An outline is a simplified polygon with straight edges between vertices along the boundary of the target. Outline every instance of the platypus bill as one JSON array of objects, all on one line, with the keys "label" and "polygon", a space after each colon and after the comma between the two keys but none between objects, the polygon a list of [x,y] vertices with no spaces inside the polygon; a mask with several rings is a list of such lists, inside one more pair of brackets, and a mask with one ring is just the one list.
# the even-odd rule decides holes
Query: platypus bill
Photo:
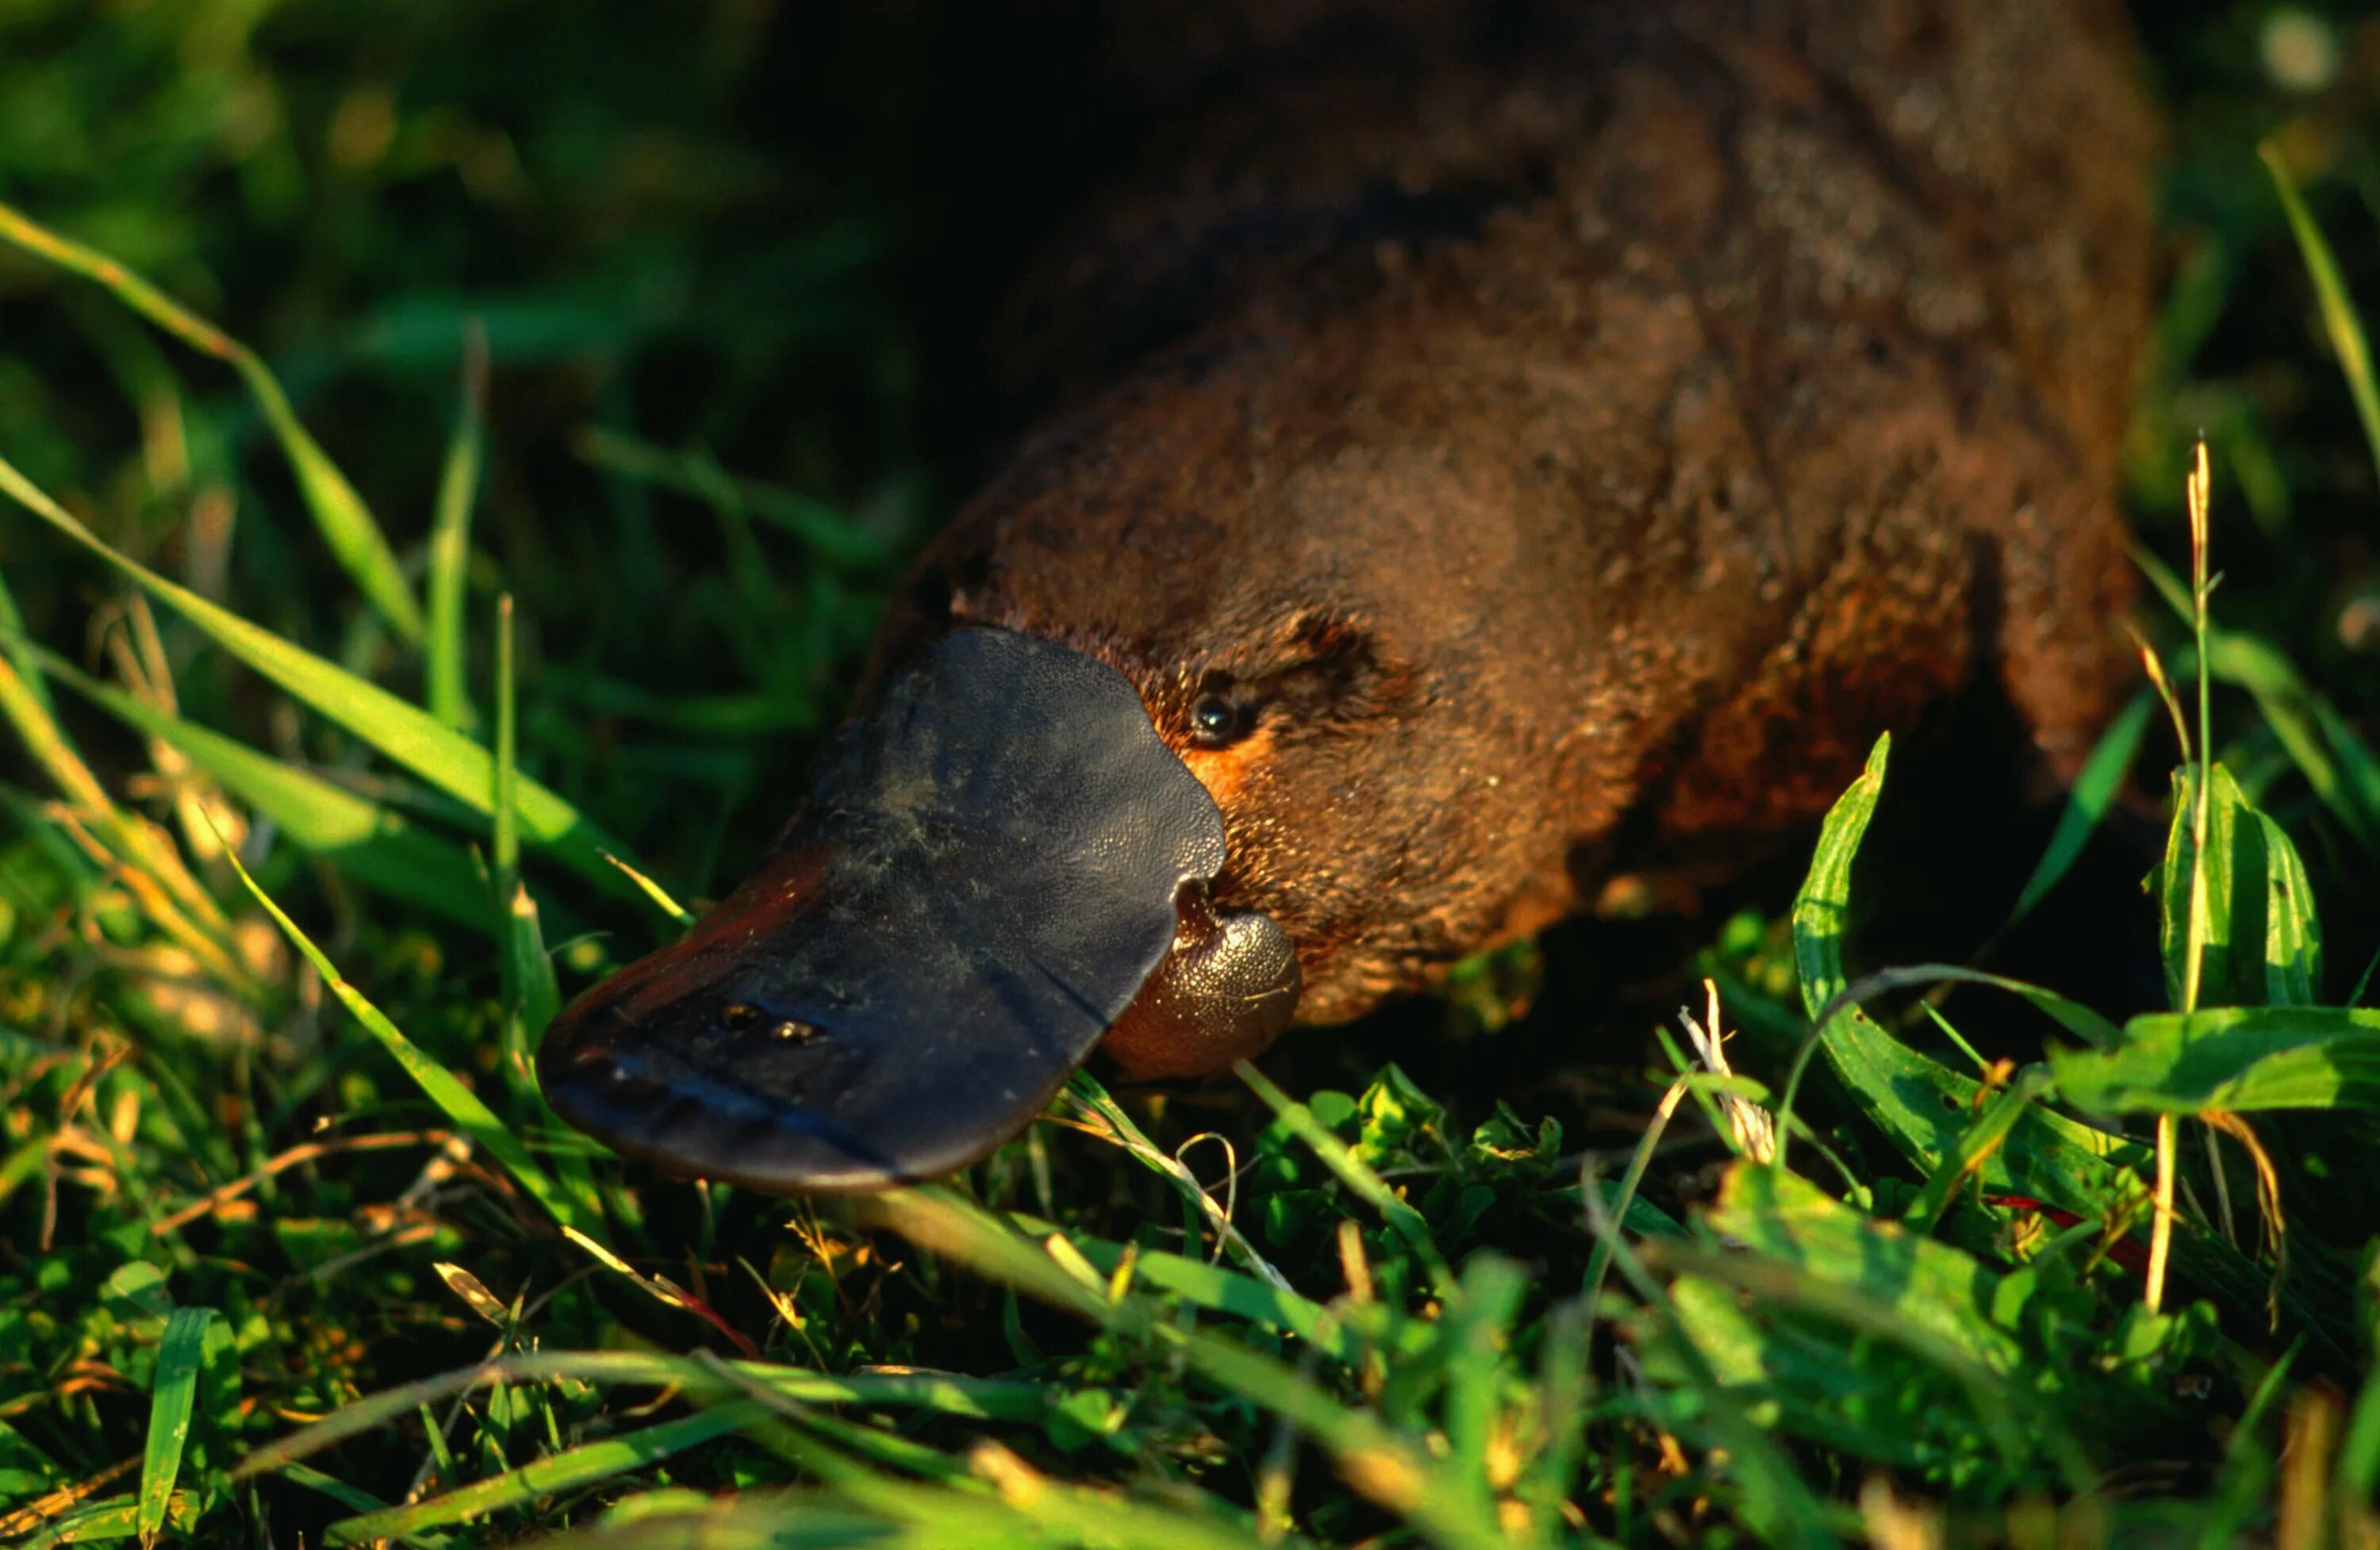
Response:
[{"label": "platypus bill", "polygon": [[834,738],[808,803],[759,870],[676,944],[620,972],[572,1006],[540,1047],[540,1070],[548,1096],[565,1117],[626,1152],[770,1192],[859,1187],[953,1171],[1023,1127],[1129,1008],[1150,1037],[1216,1066],[1263,1048],[1289,1022],[1298,994],[1298,962],[1280,926],[1257,914],[1218,914],[1206,895],[1226,860],[1223,818],[1214,800],[1157,733],[1132,685],[1113,669],[1039,636],[981,627],[950,633],[884,686],[872,711]]},{"label": "platypus bill", "polygon": [[2128,571],[2110,491],[2145,308],[2151,133],[2119,18],[2098,0],[1123,0],[1115,35],[1085,51],[1150,132],[1011,299],[1002,369],[1039,428],[931,547],[893,602],[856,718],[832,739],[809,799],[750,878],[682,939],[582,995],[548,1030],[538,1070],[558,1112],[627,1154],[772,1193],[863,1188],[950,1172],[1014,1136],[1097,1047],[1129,1078],[1196,1076],[1261,1050],[1290,1023],[1342,1023],[1589,903],[1614,868],[1724,858],[1823,812],[1874,739],[1988,671],[2054,769],[2070,774],[2119,692]]}]

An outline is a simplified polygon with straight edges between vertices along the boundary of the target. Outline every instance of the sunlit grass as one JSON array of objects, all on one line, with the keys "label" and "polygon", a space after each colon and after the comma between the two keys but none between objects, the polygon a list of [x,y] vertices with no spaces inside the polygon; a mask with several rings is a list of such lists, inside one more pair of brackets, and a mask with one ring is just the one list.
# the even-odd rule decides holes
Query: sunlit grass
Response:
[{"label": "sunlit grass", "polygon": [[[1961,964],[1867,965],[1859,931],[1927,863],[1871,875],[1871,821],[1900,774],[1888,739],[1815,835],[1800,893],[1723,925],[1674,978],[1724,1064],[1669,1040],[1620,1142],[1500,1106],[1459,1117],[1392,1065],[1343,1092],[1245,1068],[1218,1113],[1072,1082],[1043,1123],[957,1181],[850,1201],[773,1203],[627,1168],[557,1121],[536,1089],[530,1057],[565,993],[693,918],[680,904],[734,877],[721,806],[786,807],[784,732],[822,722],[907,534],[888,505],[869,517],[592,416],[566,442],[625,511],[675,501],[735,628],[691,606],[643,626],[732,656],[734,688],[563,656],[641,575],[540,573],[488,539],[511,455],[478,343],[443,381],[418,554],[390,542],[261,356],[104,256],[0,206],[0,232],[237,372],[296,480],[294,502],[242,507],[239,553],[297,533],[293,572],[354,624],[327,631],[237,568],[213,588],[154,527],[149,475],[49,486],[43,448],[0,445],[8,566],[40,565],[43,592],[0,593],[0,715],[28,757],[0,793],[0,1536],[44,1546],[90,1539],[465,1546],[548,1532],[620,1544],[1659,1545],[1696,1543],[2380,1544],[2380,1307],[2368,1162],[2380,1105],[2380,1013],[2362,1009],[2375,917],[2357,877],[2380,849],[2380,778],[2355,665],[2211,571],[2222,455],[2192,475],[2187,580],[2148,555],[2156,680],[2193,685],[2170,745],[2145,691],[2105,734],[2009,915],[2039,912],[2159,761],[2177,763],[2162,862],[2078,963],[2155,942],[2170,1009],[2144,1013]],[[2338,257],[2282,176],[2318,320],[2367,428],[2371,376]],[[2041,1036],[2043,1060],[1997,1060],[1985,999]]]}]

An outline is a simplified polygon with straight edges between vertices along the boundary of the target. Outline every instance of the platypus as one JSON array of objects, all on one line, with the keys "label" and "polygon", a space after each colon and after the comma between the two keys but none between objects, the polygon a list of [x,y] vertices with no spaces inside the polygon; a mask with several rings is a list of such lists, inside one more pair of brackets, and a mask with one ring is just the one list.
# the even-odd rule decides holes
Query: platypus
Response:
[{"label": "platypus", "polygon": [[2051,771],[2071,773],[2120,689],[2128,585],[2114,467],[2146,309],[2153,131],[2119,16],[2095,0],[1135,0],[1086,12],[1097,81],[1139,114],[1130,155],[1051,236],[1002,315],[1000,378],[1042,416],[916,565],[882,625],[856,714],[830,744],[808,800],[751,877],[681,940],[589,990],[547,1032],[538,1066],[556,1110],[624,1152],[771,1192],[865,1188],[954,1170],[1016,1133],[1096,1047],[1126,1079],[1191,1078],[1258,1052],[1291,1023],[1338,1024],[1589,903],[1615,867],[1720,858],[1812,820],[1854,774],[1870,742],[1982,674],[1997,678]]}]

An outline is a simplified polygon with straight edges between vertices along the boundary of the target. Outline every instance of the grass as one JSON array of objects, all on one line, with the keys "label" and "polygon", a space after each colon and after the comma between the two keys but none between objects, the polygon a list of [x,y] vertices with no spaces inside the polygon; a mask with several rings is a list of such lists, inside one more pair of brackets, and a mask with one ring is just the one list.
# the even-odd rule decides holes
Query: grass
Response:
[{"label": "grass", "polygon": [[[626,1167],[553,1119],[527,1061],[561,998],[671,935],[790,802],[783,773],[829,722],[931,490],[898,315],[879,309],[867,203],[788,212],[806,247],[737,249],[756,151],[730,112],[682,118],[664,145],[584,80],[535,79],[540,106],[616,166],[670,156],[667,200],[588,176],[537,128],[504,130],[468,65],[503,44],[460,13],[385,34],[411,85],[391,101],[310,8],[180,0],[98,27],[0,18],[0,119],[43,90],[24,37],[75,79],[147,81],[177,59],[184,96],[141,95],[148,159],[67,142],[19,166],[0,134],[0,714],[29,757],[0,780],[0,1541],[470,1545],[546,1533],[625,1545],[932,1544],[2380,1544],[2379,1012],[2363,1009],[2380,945],[2380,677],[2353,622],[2380,609],[2369,370],[2355,297],[2380,296],[2369,94],[2300,95],[2258,79],[2240,16],[2161,26],[2154,39],[2181,124],[2168,204],[2180,255],[2134,438],[2148,661],[2175,743],[2145,696],[2120,719],[2004,889],[1891,816],[1923,765],[1888,739],[1815,837],[1800,877],[1718,919],[1651,928],[1653,990],[1563,979],[1617,925],[1464,967],[1447,1007],[1341,1040],[1304,1039],[1214,1092],[1123,1101],[1080,1076],[1039,1126],[958,1181],[848,1202],[774,1202]],[[618,49],[698,102],[726,60],[766,70],[757,35],[605,36],[616,16],[550,37],[599,88]],[[637,274],[735,274],[792,275],[772,316],[839,319],[830,344],[641,301]],[[624,272],[518,235],[471,259],[504,200],[643,237]],[[1878,957],[1893,914],[1925,895],[1973,895],[1980,926],[1939,963]],[[2161,858],[2105,836],[2173,757]],[[380,224],[398,204],[438,279],[404,274]],[[1519,1067],[1598,1073],[1585,1086],[1493,1079]]]}]

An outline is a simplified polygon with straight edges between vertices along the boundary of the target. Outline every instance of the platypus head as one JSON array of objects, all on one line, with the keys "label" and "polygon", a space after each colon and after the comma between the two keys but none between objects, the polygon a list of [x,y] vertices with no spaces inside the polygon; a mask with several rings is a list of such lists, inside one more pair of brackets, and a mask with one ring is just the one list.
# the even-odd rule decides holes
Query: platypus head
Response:
[{"label": "platypus head", "polygon": [[1279,926],[1257,914],[1217,912],[1208,891],[1226,858],[1218,805],[1158,733],[1133,687],[1111,668],[1051,640],[1002,629],[959,628],[893,676],[832,743],[810,798],[757,872],[676,944],[625,969],[574,1003],[550,1028],[538,1056],[545,1093],[562,1115],[622,1149],[691,1172],[774,1191],[865,1187],[954,1170],[1021,1128],[1119,1020],[1151,1043],[1212,1069],[1260,1049],[1287,1024],[1297,996],[1297,962]]},{"label": "platypus head", "polygon": [[1206,1074],[1261,1049],[1291,1022],[1343,1021],[1500,935],[1558,914],[1560,845],[1542,794],[1563,712],[1529,696],[1572,692],[1561,665],[1572,616],[1542,572],[1562,561],[1488,509],[1511,492],[1477,487],[1428,452],[1433,401],[1404,406],[1422,433],[1346,441],[1326,371],[1274,426],[1264,409],[1298,392],[1299,373],[1254,357],[1233,368],[1128,387],[1029,450],[928,552],[887,623],[863,708],[834,740],[808,801],[756,874],[676,945],[623,971],[574,1003],[547,1033],[539,1071],[559,1113],[616,1146],[690,1172],[777,1191],[864,1187],[953,1170],[1016,1132],[1099,1043],[1126,1078]]}]

